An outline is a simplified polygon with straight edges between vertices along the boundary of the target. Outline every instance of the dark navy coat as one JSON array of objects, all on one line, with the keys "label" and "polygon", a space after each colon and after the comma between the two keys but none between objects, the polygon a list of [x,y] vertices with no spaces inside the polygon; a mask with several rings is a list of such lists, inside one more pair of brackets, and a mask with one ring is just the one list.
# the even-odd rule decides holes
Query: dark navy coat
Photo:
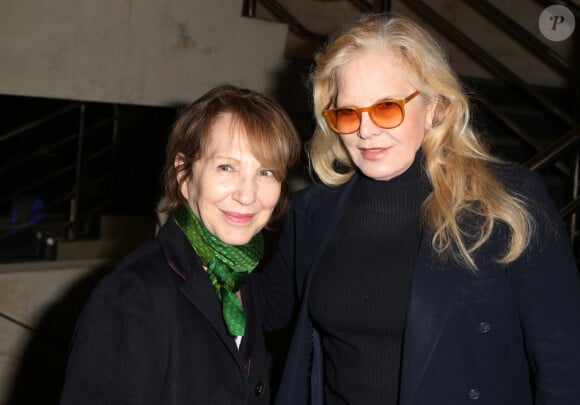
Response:
[{"label": "dark navy coat", "polygon": [[242,289],[243,304],[247,314],[246,333],[239,351],[232,337],[227,334],[216,293],[192,248],[181,231],[171,219],[161,229],[157,239],[146,244],[124,260],[116,269],[99,283],[85,307],[77,326],[68,364],[61,405],[87,405],[122,404],[126,405],[247,404],[268,404],[270,395],[269,376],[270,358],[265,349],[260,317],[251,279]]},{"label": "dark navy coat", "polygon": [[[479,270],[476,274],[454,262],[440,260],[430,247],[430,234],[424,230],[408,304],[403,346],[400,405],[458,405],[462,404],[517,405],[580,405],[580,283],[574,258],[557,210],[538,175],[506,165],[497,174],[509,190],[516,191],[530,200],[538,225],[533,241],[525,253],[507,267],[496,264],[492,258],[501,256],[506,240],[506,230],[500,225],[495,227],[493,238],[477,253],[476,262]],[[295,296],[299,302],[295,330],[275,404],[323,404],[323,376],[320,341],[308,315],[308,291],[311,278],[318,266],[327,242],[342,214],[350,193],[358,178],[356,174],[347,184],[337,188],[314,185],[298,193],[294,199],[280,238],[278,251],[264,273],[264,282],[268,287],[267,306],[273,319],[286,320]]]}]

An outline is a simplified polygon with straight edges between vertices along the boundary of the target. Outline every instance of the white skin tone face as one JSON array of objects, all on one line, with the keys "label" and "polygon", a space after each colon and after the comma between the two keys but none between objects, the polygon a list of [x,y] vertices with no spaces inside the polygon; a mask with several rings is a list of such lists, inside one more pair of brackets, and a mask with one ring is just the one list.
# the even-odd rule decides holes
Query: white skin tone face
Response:
[{"label": "white skin tone face", "polygon": [[[278,201],[281,191],[281,184],[274,176],[273,172],[258,161],[251,152],[244,129],[238,125],[232,125],[232,113],[218,115],[212,126],[209,143],[203,157],[193,164],[193,173],[189,180],[181,185],[181,193],[187,200],[193,211],[211,233],[218,237],[222,242],[233,245],[244,245],[267,224]],[[176,167],[183,163],[183,156],[179,155],[175,161]]]},{"label": "white skin tone face", "polygon": [[[354,164],[367,176],[376,180],[387,181],[403,173],[410,167],[423,140],[425,132],[431,125],[433,119],[434,103],[426,105],[419,94],[405,105],[405,119],[401,125],[392,129],[381,128],[374,124],[366,111],[362,113],[360,136],[355,133],[340,136]],[[370,51],[361,57],[342,66],[337,71],[338,92],[336,106],[341,107],[345,106],[366,107],[385,99],[404,99],[417,90],[410,83],[404,67],[392,55]]]}]

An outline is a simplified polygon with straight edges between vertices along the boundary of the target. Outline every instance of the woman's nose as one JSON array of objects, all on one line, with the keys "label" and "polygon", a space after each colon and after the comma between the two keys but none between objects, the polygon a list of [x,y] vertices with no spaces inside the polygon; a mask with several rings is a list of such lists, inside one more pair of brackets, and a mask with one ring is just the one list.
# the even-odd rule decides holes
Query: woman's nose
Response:
[{"label": "woman's nose", "polygon": [[236,189],[233,194],[233,198],[237,201],[243,205],[249,205],[255,201],[256,197],[257,188],[253,176],[240,176]]},{"label": "woman's nose", "polygon": [[360,124],[359,129],[356,134],[362,139],[367,139],[373,135],[377,133],[378,128],[371,118],[368,112],[361,112],[361,120]]}]

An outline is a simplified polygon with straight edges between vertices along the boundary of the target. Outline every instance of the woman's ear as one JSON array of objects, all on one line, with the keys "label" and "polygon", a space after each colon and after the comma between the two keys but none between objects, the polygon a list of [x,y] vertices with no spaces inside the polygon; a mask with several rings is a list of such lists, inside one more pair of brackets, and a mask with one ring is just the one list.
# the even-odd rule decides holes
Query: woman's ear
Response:
[{"label": "woman's ear", "polygon": [[434,117],[438,102],[438,97],[433,97],[428,103],[426,106],[425,126],[425,130],[430,130],[431,128],[432,130]]},{"label": "woman's ear", "polygon": [[179,189],[183,197],[187,200],[188,196],[188,192],[187,181],[185,181],[184,176],[186,175],[185,170],[186,165],[185,161],[185,157],[182,153],[178,153],[174,160],[174,165],[176,176],[176,180],[178,184]]}]

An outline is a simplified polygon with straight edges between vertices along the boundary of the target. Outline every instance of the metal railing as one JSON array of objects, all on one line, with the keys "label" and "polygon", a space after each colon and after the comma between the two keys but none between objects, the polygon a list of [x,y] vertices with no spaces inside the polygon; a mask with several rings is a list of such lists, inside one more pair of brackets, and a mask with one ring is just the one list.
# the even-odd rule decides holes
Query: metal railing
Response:
[{"label": "metal railing", "polygon": [[[0,168],[0,174],[4,179],[13,177],[22,172],[26,172],[27,167],[39,165],[38,160],[44,156],[55,156],[64,155],[63,159],[51,166],[51,170],[41,173],[36,177],[20,183],[16,182],[14,187],[0,198],[0,204],[6,205],[23,195],[36,195],[41,190],[48,190],[53,184],[65,185],[65,190],[59,189],[48,198],[44,196],[42,205],[35,213],[34,218],[43,218],[39,221],[33,221],[28,218],[21,220],[11,217],[11,223],[4,225],[4,229],[0,230],[0,245],[17,233],[36,232],[39,243],[48,237],[74,239],[79,236],[79,223],[89,215],[80,211],[79,207],[82,202],[82,191],[91,187],[96,183],[83,181],[83,168],[90,164],[98,156],[113,149],[117,131],[116,116],[117,106],[113,106],[114,111],[109,118],[99,119],[87,126],[87,103],[72,102],[65,106],[0,135],[0,148],[9,148],[8,143],[16,138],[20,138],[23,143],[34,144],[43,138],[32,134],[36,131],[55,131],[46,127],[59,120],[77,120],[78,129],[75,133],[63,134],[53,141],[47,140],[45,144],[35,145],[36,149],[32,149],[21,156],[14,150],[14,156],[6,161]],[[112,142],[88,155],[84,146],[86,141],[100,130],[108,127],[112,133]],[[28,243],[21,246],[21,251],[14,251],[8,254],[3,250],[1,260],[7,260],[11,257],[28,256],[24,252],[34,248]],[[31,213],[17,213],[24,216]],[[34,138],[27,141],[27,137]],[[14,211],[11,216],[16,217]]]}]

